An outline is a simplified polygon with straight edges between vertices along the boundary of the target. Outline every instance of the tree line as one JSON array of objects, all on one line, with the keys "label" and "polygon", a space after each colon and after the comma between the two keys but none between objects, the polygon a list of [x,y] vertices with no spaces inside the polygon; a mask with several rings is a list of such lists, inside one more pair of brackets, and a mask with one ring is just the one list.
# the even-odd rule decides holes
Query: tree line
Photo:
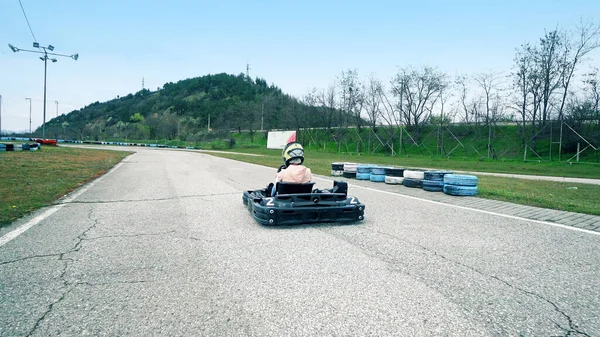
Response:
[{"label": "tree line", "polygon": [[218,131],[246,130],[252,135],[259,130],[317,128],[326,128],[335,137],[336,129],[352,127],[360,131],[364,128],[383,133],[403,129],[418,141],[423,127],[428,125],[458,123],[489,126],[504,122],[517,123],[520,127],[522,145],[528,143],[535,149],[536,136],[553,120],[568,121],[577,131],[587,127],[598,133],[600,92],[598,85],[600,74],[595,67],[583,68],[600,45],[600,23],[581,21],[571,29],[557,28],[546,32],[536,42],[527,42],[516,48],[512,70],[505,72],[485,72],[474,74],[450,75],[432,66],[403,66],[385,82],[373,75],[361,77],[357,69],[343,70],[327,88],[314,88],[299,98],[284,93],[276,86],[261,78],[252,79],[246,75],[214,74],[167,83],[153,92],[147,89],[102,103],[97,102],[49,121],[47,129],[57,137],[77,139],[177,139],[185,141],[200,141],[222,136]]}]

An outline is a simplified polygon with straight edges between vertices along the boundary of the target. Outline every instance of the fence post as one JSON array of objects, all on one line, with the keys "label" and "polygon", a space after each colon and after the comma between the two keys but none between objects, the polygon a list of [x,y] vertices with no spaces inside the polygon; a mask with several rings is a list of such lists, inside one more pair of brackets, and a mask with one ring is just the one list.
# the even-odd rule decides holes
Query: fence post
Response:
[{"label": "fence post", "polygon": [[523,160],[526,161],[527,149],[528,145],[526,144],[525,143],[524,155]]},{"label": "fence post", "polygon": [[576,161],[579,162],[580,148],[580,142],[578,142],[577,145],[577,157]]}]

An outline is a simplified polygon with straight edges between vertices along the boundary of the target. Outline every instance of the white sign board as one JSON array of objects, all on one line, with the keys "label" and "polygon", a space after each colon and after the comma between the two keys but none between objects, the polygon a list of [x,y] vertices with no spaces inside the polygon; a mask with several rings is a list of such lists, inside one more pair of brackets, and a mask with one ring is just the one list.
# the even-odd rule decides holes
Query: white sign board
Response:
[{"label": "white sign board", "polygon": [[283,149],[287,144],[288,139],[292,136],[295,135],[296,131],[274,131],[272,132],[268,132],[267,144],[267,148],[270,149]]}]

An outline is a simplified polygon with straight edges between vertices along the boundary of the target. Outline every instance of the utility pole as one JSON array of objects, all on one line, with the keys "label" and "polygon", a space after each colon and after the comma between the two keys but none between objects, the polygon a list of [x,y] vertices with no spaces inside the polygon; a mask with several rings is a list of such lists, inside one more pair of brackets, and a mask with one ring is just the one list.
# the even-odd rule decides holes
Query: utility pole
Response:
[{"label": "utility pole", "polygon": [[34,48],[40,48],[44,51],[29,50],[18,48],[8,43],[10,49],[15,53],[21,51],[43,54],[44,56],[39,58],[44,62],[44,92],[43,113],[42,136],[45,140],[46,109],[46,93],[47,61],[51,60],[52,63],[57,62],[57,58],[50,58],[48,55],[60,56],[72,58],[74,61],[78,60],[79,55],[77,54],[69,55],[53,53],[51,52],[54,51],[54,46],[50,45],[46,47],[40,46],[38,42],[34,42],[33,45]]},{"label": "utility pole", "polygon": [[58,108],[59,102],[57,101],[55,101],[56,107],[56,117],[58,117]]},{"label": "utility pole", "polygon": [[29,100],[30,111],[29,112],[29,134],[31,135],[32,132],[31,127],[31,119],[32,111],[31,102],[31,98],[26,98],[24,99]]},{"label": "utility pole", "polygon": [[145,87],[144,76],[143,78],[142,76],[142,91]]},{"label": "utility pole", "polygon": [[249,82],[250,79],[249,74],[250,66],[250,65],[247,61],[246,72],[246,78]]}]

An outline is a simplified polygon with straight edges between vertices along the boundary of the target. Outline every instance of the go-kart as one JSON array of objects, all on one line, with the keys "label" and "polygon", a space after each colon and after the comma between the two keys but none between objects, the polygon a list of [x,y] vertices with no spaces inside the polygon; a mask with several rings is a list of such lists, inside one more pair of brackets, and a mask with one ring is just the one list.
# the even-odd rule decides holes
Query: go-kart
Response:
[{"label": "go-kart", "polygon": [[365,205],[359,202],[358,198],[347,195],[347,183],[342,181],[333,181],[333,188],[323,190],[313,189],[315,183],[305,183],[301,184],[278,182],[275,186],[275,195],[271,196],[271,191],[269,187],[257,190],[244,191],[242,200],[255,220],[263,225],[290,225],[335,222],[350,222],[363,220]]}]

